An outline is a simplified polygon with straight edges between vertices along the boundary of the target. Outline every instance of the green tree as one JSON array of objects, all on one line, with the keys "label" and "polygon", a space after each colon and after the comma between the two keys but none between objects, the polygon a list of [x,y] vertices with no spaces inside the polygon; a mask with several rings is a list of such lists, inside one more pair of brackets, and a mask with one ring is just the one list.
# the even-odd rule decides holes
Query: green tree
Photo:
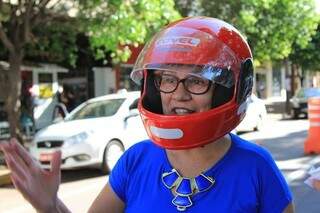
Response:
[{"label": "green tree", "polygon": [[286,58],[291,53],[294,43],[302,47],[306,46],[315,32],[319,18],[316,13],[314,0],[230,0],[221,1],[215,0],[194,0],[198,3],[188,4],[184,4],[182,0],[176,0],[178,10],[183,11],[185,15],[193,14],[210,16],[219,18],[231,23],[243,33],[247,38],[252,50],[256,62],[262,62],[266,60],[277,60]]},{"label": "green tree", "polygon": [[[74,34],[80,31],[88,31],[87,35],[90,39],[91,45],[95,51],[98,58],[104,57],[107,51],[111,52],[112,59],[114,63],[127,60],[130,56],[129,45],[137,46],[144,43],[152,33],[162,25],[180,17],[179,13],[174,10],[174,4],[173,0],[110,0],[106,1],[100,0],[85,0],[71,1],[73,5],[69,5],[70,1],[56,0],[34,0],[8,1],[0,0],[0,40],[8,56],[9,69],[4,69],[0,67],[0,88],[8,92],[5,98],[5,108],[8,113],[8,118],[10,125],[10,132],[12,136],[21,137],[21,133],[19,127],[21,87],[20,67],[24,58],[27,54],[46,60],[59,61],[68,58],[70,63],[74,63]],[[66,13],[74,9],[78,9],[78,16],[75,18],[66,17]],[[63,39],[58,39],[62,36],[66,37]]]},{"label": "green tree", "polygon": [[53,20],[45,23],[40,26],[35,27],[33,33],[37,37],[34,37],[33,42],[26,44],[25,49],[25,57],[27,60],[38,61],[49,63],[58,63],[74,67],[76,63],[78,50],[77,47],[77,38],[78,34],[83,33],[83,28],[81,27],[81,23],[74,18],[70,18],[69,16],[62,16],[56,18]]},{"label": "green tree", "polygon": [[174,9],[174,0],[115,0],[105,1],[101,0],[91,1],[81,1],[80,11],[80,15],[83,19],[88,20],[87,29],[91,45],[96,51],[96,56],[99,58],[104,58],[105,50],[110,51],[113,63],[125,62],[130,56],[131,53],[128,46],[132,45],[137,47],[140,44],[144,44],[148,39],[153,34],[162,26],[176,19],[180,18],[180,14]]},{"label": "green tree", "polygon": [[303,71],[320,71],[320,48],[319,50],[320,44],[320,24],[319,24],[317,29],[317,33],[313,36],[311,41],[307,44],[307,46],[303,48],[300,46],[296,44],[294,44],[293,48],[293,52],[289,55],[289,59],[295,64],[296,64],[300,65]]},{"label": "green tree", "polygon": [[0,68],[0,90],[8,91],[5,95],[5,108],[8,114],[8,120],[10,124],[10,132],[12,136],[21,138],[21,134],[19,126],[20,110],[21,80],[20,75],[21,77],[20,69],[23,59],[29,46],[37,43],[38,35],[36,34],[37,30],[44,26],[44,24],[57,18],[65,16],[66,9],[59,1],[39,0],[6,1],[0,0],[0,40],[8,55],[9,67],[8,69]]}]

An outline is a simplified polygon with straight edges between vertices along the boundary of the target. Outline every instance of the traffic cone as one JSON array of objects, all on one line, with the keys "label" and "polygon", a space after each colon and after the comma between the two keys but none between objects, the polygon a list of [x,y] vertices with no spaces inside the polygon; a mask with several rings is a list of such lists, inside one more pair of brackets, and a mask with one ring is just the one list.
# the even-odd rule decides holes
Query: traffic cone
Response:
[{"label": "traffic cone", "polygon": [[308,99],[308,113],[309,125],[308,136],[304,144],[304,153],[307,154],[316,153],[320,153],[320,97],[314,97]]}]

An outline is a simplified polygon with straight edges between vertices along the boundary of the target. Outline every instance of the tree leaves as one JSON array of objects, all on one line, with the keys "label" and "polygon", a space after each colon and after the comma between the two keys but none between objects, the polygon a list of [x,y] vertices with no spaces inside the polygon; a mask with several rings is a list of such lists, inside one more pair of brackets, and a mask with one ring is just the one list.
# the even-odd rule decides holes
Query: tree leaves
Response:
[{"label": "tree leaves", "polygon": [[[294,45],[301,47],[305,47],[309,42],[314,34],[319,22],[319,14],[316,14],[314,0],[230,0],[221,1],[215,0],[195,0],[198,4],[185,5],[182,0],[176,0],[179,11],[183,11],[183,15],[188,15],[197,11],[201,11],[196,15],[203,15],[220,18],[232,24],[238,29],[247,37],[249,44],[252,48],[255,61],[275,60],[284,59],[293,51]],[[192,8],[197,5],[198,8]]]},{"label": "tree leaves", "polygon": [[144,44],[149,37],[163,25],[180,17],[179,13],[174,8],[174,4],[173,0],[126,0],[122,1],[118,0],[110,0],[104,3],[97,1],[94,6],[92,2],[90,7],[84,6],[81,10],[81,16],[86,17],[88,22],[87,29],[89,33],[90,41],[93,48],[98,49],[96,56],[99,57],[105,57],[101,52],[101,48],[112,52],[111,56],[114,63],[128,60],[130,53],[129,45],[137,46],[140,44]]},{"label": "tree leaves", "polygon": [[303,48],[294,43],[293,48],[294,51],[289,56],[290,60],[294,62],[295,64],[299,64],[302,68],[304,70],[320,70],[320,62],[319,64],[320,58],[319,48],[320,46],[320,26],[319,24],[316,34],[313,36],[311,41]]}]

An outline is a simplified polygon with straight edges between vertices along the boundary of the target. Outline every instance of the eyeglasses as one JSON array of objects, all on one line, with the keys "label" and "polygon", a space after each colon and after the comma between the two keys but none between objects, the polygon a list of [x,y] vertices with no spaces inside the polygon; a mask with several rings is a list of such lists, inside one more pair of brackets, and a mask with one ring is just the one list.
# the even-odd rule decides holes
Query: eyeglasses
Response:
[{"label": "eyeglasses", "polygon": [[160,75],[155,75],[154,80],[155,85],[158,90],[164,93],[170,93],[174,92],[177,88],[180,82],[182,82],[184,87],[186,91],[190,92],[190,93],[198,95],[206,93],[209,89],[210,87],[212,82],[210,80],[195,76],[191,75],[183,79],[179,79],[179,78],[173,75],[167,74],[158,74]]}]

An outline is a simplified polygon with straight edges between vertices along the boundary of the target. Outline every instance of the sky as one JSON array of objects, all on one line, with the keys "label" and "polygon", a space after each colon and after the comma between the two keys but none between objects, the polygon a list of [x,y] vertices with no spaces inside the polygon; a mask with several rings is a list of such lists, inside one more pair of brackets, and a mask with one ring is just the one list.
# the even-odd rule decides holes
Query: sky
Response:
[{"label": "sky", "polygon": [[320,0],[315,0],[317,9],[317,11],[320,15]]}]

